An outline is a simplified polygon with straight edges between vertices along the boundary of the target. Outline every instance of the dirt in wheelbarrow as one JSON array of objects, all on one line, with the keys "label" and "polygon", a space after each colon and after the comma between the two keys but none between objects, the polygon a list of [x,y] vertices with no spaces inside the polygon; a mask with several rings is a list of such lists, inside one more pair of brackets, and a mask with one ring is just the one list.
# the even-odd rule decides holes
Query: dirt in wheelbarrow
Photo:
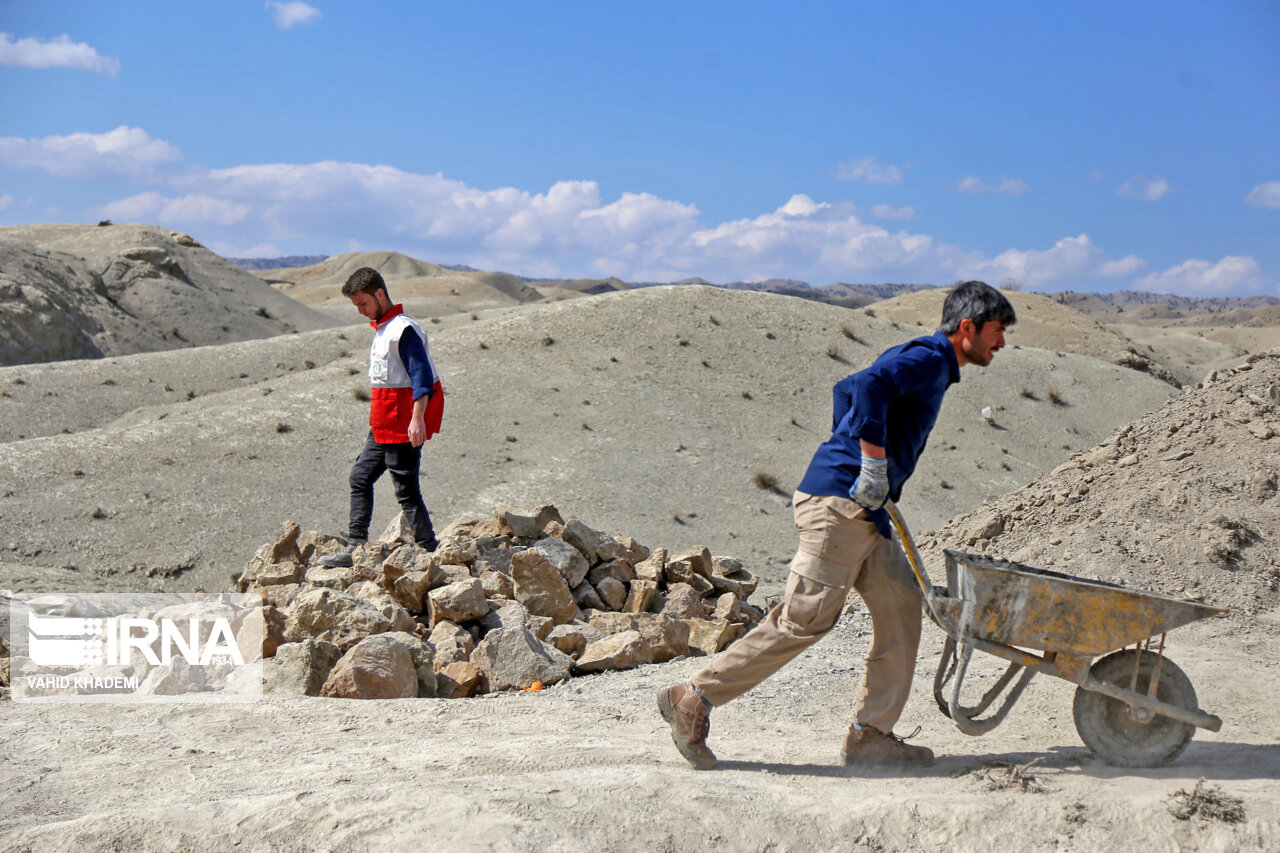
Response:
[{"label": "dirt in wheelbarrow", "polygon": [[928,564],[941,565],[943,548],[1014,560],[1037,567],[1227,607],[1232,630],[1280,632],[1280,365],[1280,348],[1249,356],[1234,369],[1225,369],[1121,429],[1097,446],[1077,453],[1057,468],[917,539]]}]

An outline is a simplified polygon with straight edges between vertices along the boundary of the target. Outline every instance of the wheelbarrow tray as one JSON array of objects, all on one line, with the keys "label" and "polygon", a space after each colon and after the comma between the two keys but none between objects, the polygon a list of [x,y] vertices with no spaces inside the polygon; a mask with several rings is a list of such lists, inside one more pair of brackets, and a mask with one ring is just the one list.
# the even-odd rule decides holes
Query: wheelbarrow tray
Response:
[{"label": "wheelbarrow tray", "polygon": [[947,586],[945,591],[934,587],[933,604],[940,625],[954,638],[971,637],[1004,645],[1084,657],[1101,655],[1164,633],[1181,626],[1225,612],[1223,608],[1027,566],[1019,563],[946,550]]}]

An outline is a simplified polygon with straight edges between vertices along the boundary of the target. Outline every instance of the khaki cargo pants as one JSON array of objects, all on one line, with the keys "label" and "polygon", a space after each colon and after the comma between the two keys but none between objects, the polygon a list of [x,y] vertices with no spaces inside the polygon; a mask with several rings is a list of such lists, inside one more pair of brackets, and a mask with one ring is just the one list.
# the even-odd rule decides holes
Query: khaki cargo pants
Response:
[{"label": "khaki cargo pants", "polygon": [[720,706],[749,691],[821,638],[836,625],[851,587],[863,598],[872,619],[873,634],[855,707],[854,721],[889,733],[898,720],[908,697],[914,670],[922,623],[921,597],[912,572],[899,545],[881,537],[865,510],[846,497],[816,496],[797,491],[793,497],[795,522],[800,534],[799,550],[792,561],[784,599],[755,629],[734,644],[690,680],[712,706]]}]

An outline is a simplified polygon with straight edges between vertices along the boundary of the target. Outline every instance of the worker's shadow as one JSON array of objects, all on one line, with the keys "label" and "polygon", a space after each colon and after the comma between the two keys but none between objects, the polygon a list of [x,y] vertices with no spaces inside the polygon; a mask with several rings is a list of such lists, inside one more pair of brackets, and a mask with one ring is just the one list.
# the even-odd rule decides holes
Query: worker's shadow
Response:
[{"label": "worker's shadow", "polygon": [[1079,774],[1098,779],[1138,776],[1155,779],[1181,780],[1191,776],[1220,780],[1280,778],[1280,745],[1226,742],[1194,742],[1170,766],[1151,768],[1129,768],[1107,765],[1083,747],[1054,747],[1047,751],[956,754],[942,754],[928,767],[904,767],[861,765],[846,766],[836,758],[829,764],[720,760],[714,768],[718,771],[761,772],[784,776],[851,778],[916,777],[956,777],[997,767],[1024,768],[1033,773],[1037,770]]}]

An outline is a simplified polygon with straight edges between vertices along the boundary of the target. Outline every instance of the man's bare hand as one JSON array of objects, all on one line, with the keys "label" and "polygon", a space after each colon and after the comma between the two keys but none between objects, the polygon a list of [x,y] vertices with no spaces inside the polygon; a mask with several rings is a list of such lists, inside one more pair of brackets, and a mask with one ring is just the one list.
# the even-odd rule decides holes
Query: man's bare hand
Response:
[{"label": "man's bare hand", "polygon": [[419,418],[415,418],[410,424],[407,432],[410,443],[415,447],[420,447],[425,441],[426,436],[425,423]]}]

